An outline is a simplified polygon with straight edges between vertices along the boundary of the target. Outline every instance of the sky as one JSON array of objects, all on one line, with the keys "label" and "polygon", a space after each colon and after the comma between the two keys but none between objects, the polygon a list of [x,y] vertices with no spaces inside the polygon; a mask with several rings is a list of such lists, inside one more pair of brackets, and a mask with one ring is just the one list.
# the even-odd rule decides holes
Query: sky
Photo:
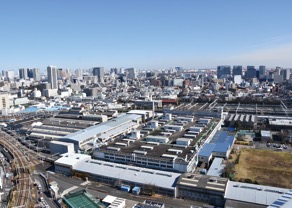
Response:
[{"label": "sky", "polygon": [[291,12],[292,0],[189,0],[50,0],[13,0],[0,2],[0,70],[5,70],[36,67],[45,70],[48,65],[54,65],[61,68],[68,68],[72,69],[102,66],[108,70],[113,67],[134,67],[140,69],[162,69],[179,66],[187,68],[214,68],[218,65],[265,65],[269,67],[292,67],[292,16]]}]

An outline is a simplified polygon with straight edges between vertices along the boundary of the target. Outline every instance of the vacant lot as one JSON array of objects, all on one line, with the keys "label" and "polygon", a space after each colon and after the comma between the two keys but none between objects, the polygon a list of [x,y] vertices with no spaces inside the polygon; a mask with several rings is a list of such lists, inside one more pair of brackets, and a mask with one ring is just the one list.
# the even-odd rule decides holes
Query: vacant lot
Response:
[{"label": "vacant lot", "polygon": [[292,188],[292,154],[287,152],[280,152],[268,150],[243,149],[240,154],[239,163],[235,167],[236,172],[235,176],[235,180],[250,179],[257,182],[262,185],[268,185],[286,188]]}]

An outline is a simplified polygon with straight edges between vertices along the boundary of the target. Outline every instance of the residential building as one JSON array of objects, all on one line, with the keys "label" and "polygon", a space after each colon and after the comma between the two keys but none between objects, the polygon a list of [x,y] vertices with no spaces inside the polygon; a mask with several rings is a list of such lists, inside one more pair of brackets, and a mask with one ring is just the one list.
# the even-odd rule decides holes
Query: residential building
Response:
[{"label": "residential building", "polygon": [[7,108],[11,107],[10,106],[10,102],[9,95],[8,93],[2,93],[4,94],[0,94],[0,110]]}]

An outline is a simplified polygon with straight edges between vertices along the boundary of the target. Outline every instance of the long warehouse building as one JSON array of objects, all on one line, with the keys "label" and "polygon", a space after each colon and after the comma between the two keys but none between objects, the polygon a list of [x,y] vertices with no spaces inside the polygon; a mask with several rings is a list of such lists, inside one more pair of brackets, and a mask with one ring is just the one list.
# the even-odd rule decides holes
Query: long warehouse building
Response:
[{"label": "long warehouse building", "polygon": [[118,136],[121,134],[128,133],[133,129],[137,128],[141,122],[141,117],[140,115],[132,114],[122,114],[122,115],[102,123],[95,126],[92,126],[87,128],[67,135],[60,138],[59,141],[67,142],[69,143],[73,143],[74,145],[75,151],[82,149],[86,146],[86,144],[93,142],[95,139],[99,139],[100,141],[105,142]]}]

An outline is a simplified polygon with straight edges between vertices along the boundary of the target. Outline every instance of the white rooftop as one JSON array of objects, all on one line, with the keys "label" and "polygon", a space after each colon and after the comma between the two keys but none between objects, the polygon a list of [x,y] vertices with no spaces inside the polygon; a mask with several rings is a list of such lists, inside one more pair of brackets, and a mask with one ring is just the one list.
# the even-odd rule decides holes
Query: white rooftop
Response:
[{"label": "white rooftop", "polygon": [[111,204],[112,203],[118,198],[110,195],[107,195],[102,201],[102,202]]},{"label": "white rooftop", "polygon": [[271,204],[279,198],[285,193],[289,191],[289,189],[259,185],[243,183],[238,182],[228,181],[228,182],[225,193],[225,199],[227,199],[246,202],[257,204],[265,205],[267,206]]},{"label": "white rooftop", "polygon": [[75,144],[66,142],[58,141],[50,141],[50,143],[62,145],[67,146],[72,146]]},{"label": "white rooftop", "polygon": [[73,168],[76,165],[82,161],[86,160],[91,158],[91,156],[83,154],[75,153],[66,153],[61,155],[63,156],[54,162],[56,163],[54,164],[57,164],[69,166]]},{"label": "white rooftop", "polygon": [[100,135],[111,130],[115,128],[121,127],[127,123],[127,122],[131,122],[132,120],[136,120],[140,118],[141,117],[140,115],[132,114],[121,114],[121,115],[117,117],[107,121],[99,124],[95,126],[92,126],[88,128],[69,134],[61,138],[62,139],[68,139],[76,141],[83,141],[88,139],[97,135]]},{"label": "white rooftop", "polygon": [[174,184],[177,179],[181,174],[177,173],[161,171],[145,168],[136,167],[125,165],[113,163],[97,160],[92,159],[88,159],[81,162],[73,168],[77,171],[89,173],[93,175],[105,176],[107,177],[119,179],[123,181],[129,181],[134,183],[143,184],[151,184],[160,187],[170,189],[175,189]]}]

